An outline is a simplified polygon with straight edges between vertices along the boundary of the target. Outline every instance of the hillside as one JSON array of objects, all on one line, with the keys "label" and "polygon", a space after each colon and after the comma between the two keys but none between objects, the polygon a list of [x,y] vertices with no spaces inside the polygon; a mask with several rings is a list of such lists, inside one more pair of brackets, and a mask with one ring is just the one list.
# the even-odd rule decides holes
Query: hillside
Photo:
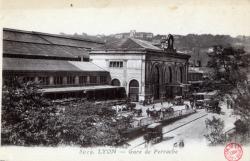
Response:
[{"label": "hillside", "polygon": [[[191,55],[190,63],[192,64],[199,65],[199,61],[202,66],[206,66],[208,59],[209,59],[206,53],[208,52],[210,48],[216,45],[230,46],[229,45],[236,47],[244,47],[245,51],[250,54],[250,36],[242,36],[232,37],[229,35],[222,35],[200,34],[202,35],[194,34],[189,34],[187,35],[174,35],[175,41],[174,40],[174,45],[177,50],[177,51],[181,51]],[[96,36],[85,34],[87,33],[83,33],[81,34],[74,34],[73,36],[91,39],[94,40],[102,41],[107,42],[114,41],[121,38],[130,37],[132,35],[130,34],[126,33],[122,33],[109,35],[94,35]],[[153,35],[152,33],[144,32],[135,32],[134,30],[132,36],[136,38],[146,40],[151,42],[155,45],[159,45],[162,38],[163,37],[167,35]]]}]

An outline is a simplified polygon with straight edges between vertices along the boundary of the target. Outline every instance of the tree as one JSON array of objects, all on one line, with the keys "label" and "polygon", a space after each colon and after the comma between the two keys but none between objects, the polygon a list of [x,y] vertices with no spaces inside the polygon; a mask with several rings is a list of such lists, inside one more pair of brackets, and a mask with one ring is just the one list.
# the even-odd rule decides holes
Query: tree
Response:
[{"label": "tree", "polygon": [[[212,76],[213,81],[214,81],[218,82],[221,86],[221,84],[226,85],[221,88],[219,88],[225,92],[231,91],[231,90],[236,88],[247,80],[246,73],[247,72],[243,70],[248,66],[249,61],[248,59],[249,55],[245,54],[245,50],[241,48],[237,49],[230,47],[214,46],[213,52],[209,53],[209,55],[211,59],[208,63],[208,66],[213,68],[214,72]],[[222,88],[225,87],[226,86],[226,88]]]},{"label": "tree", "polygon": [[246,54],[243,48],[234,48],[230,46],[226,47],[219,46],[215,46],[213,52],[209,53],[211,60],[208,65],[214,69],[213,76],[212,74],[212,79],[215,85],[214,84],[215,89],[219,90],[220,98],[222,98],[227,95],[232,101],[233,108],[235,113],[241,116],[243,122],[245,122],[249,127],[250,117],[250,97],[249,84],[247,84],[247,70],[250,64],[250,54]]},{"label": "tree", "polygon": [[106,105],[98,105],[79,99],[80,100],[75,100],[67,104],[63,103],[56,104],[49,100],[45,99],[39,91],[39,87],[33,82],[30,82],[22,84],[16,78],[7,84],[3,89],[2,112],[2,130],[1,132],[2,144],[17,145],[22,145],[26,146],[31,145],[48,145],[50,146],[64,144],[68,145],[93,146],[99,146],[108,145],[115,146],[123,143],[126,139],[121,132],[130,126],[131,117],[124,117],[118,118],[115,111],[110,107]]},{"label": "tree", "polygon": [[206,127],[208,130],[208,134],[204,135],[210,143],[212,145],[223,144],[225,141],[225,135],[223,133],[224,125],[224,121],[219,118],[217,118],[213,116],[213,118],[211,119],[206,119],[205,121]]},{"label": "tree", "polygon": [[58,135],[61,139],[61,144],[75,144],[80,145],[84,147],[89,146],[101,146],[106,145],[115,146],[120,144],[126,140],[122,135],[121,131],[125,130],[130,126],[130,122],[131,118],[127,118],[123,117],[118,119],[115,112],[111,107],[104,105],[95,105],[89,102],[79,102],[72,105],[68,105],[70,106],[65,107],[65,111],[62,116],[62,126]]},{"label": "tree", "polygon": [[236,120],[234,124],[236,129],[236,131],[237,133],[245,135],[247,133],[248,129],[247,124],[241,120],[239,119],[237,120]]},{"label": "tree", "polygon": [[3,88],[2,107],[2,130],[1,132],[2,144],[27,145],[53,145],[57,144],[54,138],[56,124],[58,119],[57,112],[57,108],[49,104],[48,100],[44,99],[39,91],[39,87],[35,83],[31,82],[21,84],[17,79],[13,79]]}]

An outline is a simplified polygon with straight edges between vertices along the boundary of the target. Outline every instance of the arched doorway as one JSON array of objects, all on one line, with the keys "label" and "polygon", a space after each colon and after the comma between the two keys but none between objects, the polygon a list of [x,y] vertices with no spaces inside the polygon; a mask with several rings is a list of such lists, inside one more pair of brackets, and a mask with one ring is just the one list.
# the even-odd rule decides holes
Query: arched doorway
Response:
[{"label": "arched doorway", "polygon": [[170,66],[169,69],[169,83],[172,83],[172,70]]},{"label": "arched doorway", "polygon": [[153,93],[154,99],[159,99],[160,97],[160,71],[158,66],[154,66],[152,73],[152,77],[153,89]]},{"label": "arched doorway", "polygon": [[[181,67],[179,67],[179,79],[180,83],[183,83],[183,68]],[[183,90],[181,86],[180,88],[179,86],[178,95],[182,95],[183,94]]]},{"label": "arched doorway", "polygon": [[111,81],[111,85],[114,86],[120,86],[120,81],[118,79],[114,79]]},{"label": "arched doorway", "polygon": [[169,98],[173,98],[173,86],[172,85],[173,81],[172,68],[170,67],[168,67],[169,77],[168,84],[169,84],[166,89],[167,90],[166,93],[167,96],[165,97]]},{"label": "arched doorway", "polygon": [[139,82],[138,81],[133,79],[133,80],[130,81],[129,86],[129,91],[128,95],[132,102],[133,101],[135,102],[138,101],[138,99],[139,95],[138,97],[139,91]]},{"label": "arched doorway", "polygon": [[183,83],[183,67],[180,67],[180,82]]}]

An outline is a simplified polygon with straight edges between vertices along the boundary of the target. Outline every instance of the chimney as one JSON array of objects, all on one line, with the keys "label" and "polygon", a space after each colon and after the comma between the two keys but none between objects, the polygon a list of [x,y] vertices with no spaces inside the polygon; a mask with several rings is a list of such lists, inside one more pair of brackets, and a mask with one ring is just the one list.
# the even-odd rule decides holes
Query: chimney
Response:
[{"label": "chimney", "polygon": [[167,48],[167,37],[166,36],[162,36],[161,41],[161,48],[164,50],[168,49]]}]

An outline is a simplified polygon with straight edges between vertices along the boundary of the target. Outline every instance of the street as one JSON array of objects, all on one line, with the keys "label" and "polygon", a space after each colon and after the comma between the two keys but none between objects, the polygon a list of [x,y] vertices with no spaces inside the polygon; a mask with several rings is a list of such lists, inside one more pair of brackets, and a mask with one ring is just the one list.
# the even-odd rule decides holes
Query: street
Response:
[{"label": "street", "polygon": [[[170,124],[163,127],[163,141],[159,143],[147,146],[154,148],[173,148],[174,144],[178,145],[178,144],[182,139],[184,143],[184,145],[193,143],[194,142],[199,142],[199,144],[206,146],[208,143],[205,138],[204,136],[207,132],[205,124],[205,120],[208,118],[212,118],[212,116],[218,117],[224,120],[225,126],[224,132],[225,131],[226,131],[232,128],[233,128],[233,124],[236,119],[237,118],[230,113],[232,113],[232,109],[227,109],[224,103],[221,105],[222,109],[222,114],[209,113],[204,110],[206,109],[197,110],[197,113],[191,115],[184,118],[180,120],[178,120]],[[144,141],[143,136],[140,137],[135,139],[128,142],[130,144],[130,148],[145,148],[146,146]]]}]

